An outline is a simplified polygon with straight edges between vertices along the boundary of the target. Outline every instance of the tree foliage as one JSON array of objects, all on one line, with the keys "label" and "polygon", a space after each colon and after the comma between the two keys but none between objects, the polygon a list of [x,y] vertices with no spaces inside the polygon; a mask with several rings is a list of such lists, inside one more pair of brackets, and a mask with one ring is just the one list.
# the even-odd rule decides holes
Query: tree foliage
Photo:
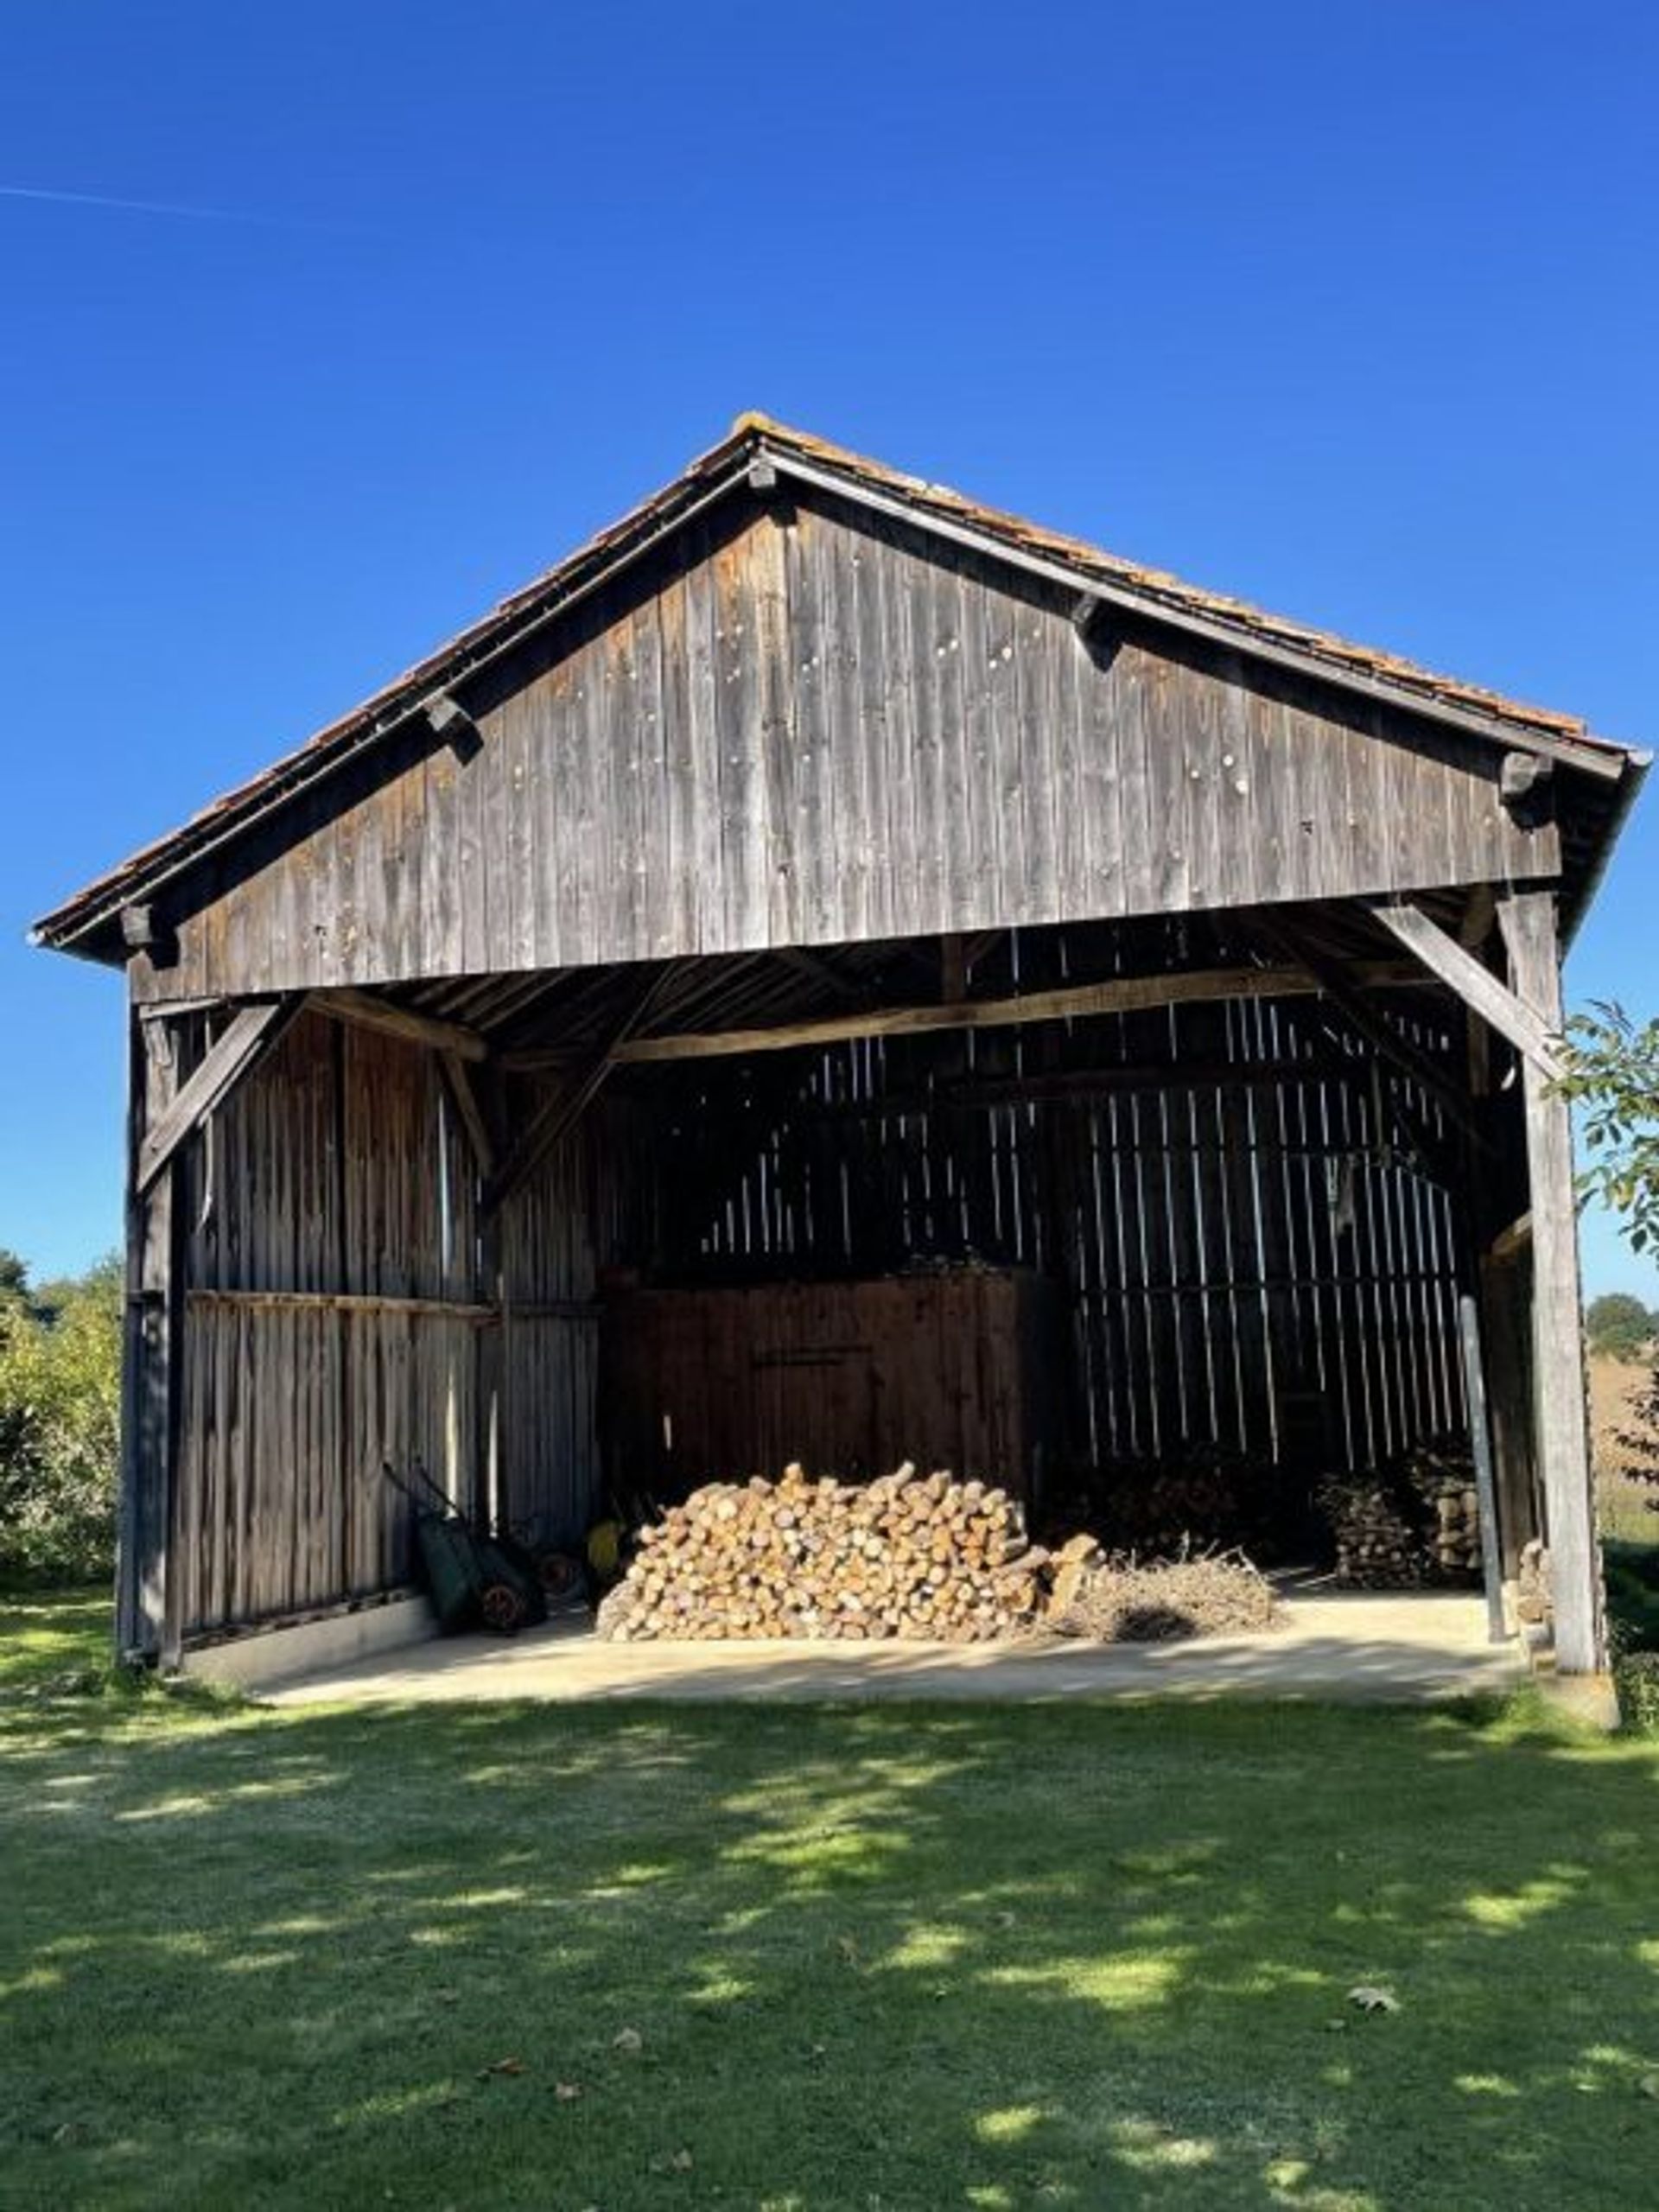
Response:
[{"label": "tree foliage", "polygon": [[1576,1015],[1569,1021],[1565,1071],[1558,1088],[1580,1108],[1580,1122],[1589,1157],[1580,1180],[1583,1190],[1623,1217],[1625,1234],[1634,1251],[1659,1253],[1659,1016],[1637,1025],[1618,1005],[1597,1002],[1590,1013]]},{"label": "tree foliage", "polygon": [[111,1256],[75,1281],[54,1286],[50,1304],[35,1297],[21,1264],[10,1274],[0,1254],[0,1567],[64,1578],[107,1572],[112,1558],[119,1425],[122,1276],[119,1262]]},{"label": "tree foliage", "polygon": [[1640,1300],[1630,1293],[1616,1292],[1601,1294],[1590,1302],[1586,1311],[1586,1327],[1591,1351],[1619,1360],[1638,1360],[1653,1344],[1659,1333],[1659,1315],[1650,1311]]}]

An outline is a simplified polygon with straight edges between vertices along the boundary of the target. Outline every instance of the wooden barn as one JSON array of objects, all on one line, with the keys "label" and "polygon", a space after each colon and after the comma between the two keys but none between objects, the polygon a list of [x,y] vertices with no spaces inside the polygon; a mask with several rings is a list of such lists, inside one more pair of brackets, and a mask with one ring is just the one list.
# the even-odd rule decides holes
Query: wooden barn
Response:
[{"label": "wooden barn", "polygon": [[378,1605],[410,1582],[409,1508],[380,1471],[419,1457],[466,1509],[571,1541],[612,1497],[666,1497],[711,1473],[918,1461],[1005,1480],[1031,1497],[1099,1495],[1138,1465],[1223,1452],[1283,1499],[1471,1421],[1494,1456],[1502,1565],[1548,1537],[1559,1664],[1593,1670],[1604,1652],[1586,1440],[1568,1113],[1551,1089],[1562,957],[1647,762],[1567,716],[1527,707],[1141,569],[753,416],[665,489],[353,713],[42,919],[38,942],[126,969],[130,991],[129,1311],[118,1640],[162,1663],[209,1640]]}]

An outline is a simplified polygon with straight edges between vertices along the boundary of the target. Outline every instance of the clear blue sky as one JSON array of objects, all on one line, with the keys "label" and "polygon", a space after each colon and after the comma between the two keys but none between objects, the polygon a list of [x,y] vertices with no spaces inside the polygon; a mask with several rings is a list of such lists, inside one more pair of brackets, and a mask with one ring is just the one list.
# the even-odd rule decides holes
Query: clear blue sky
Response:
[{"label": "clear blue sky", "polygon": [[[1587,717],[1611,736],[1658,736],[1659,13],[1650,7],[1437,4],[729,7],[288,1],[281,9],[59,0],[7,11],[0,109],[0,545],[7,662],[0,854],[0,1236],[46,1273],[81,1264],[117,1239],[123,1045],[118,979],[23,947],[32,915],[328,719],[675,470],[754,406],[1147,561]],[[1659,797],[1635,818],[1568,973],[1571,990],[1652,1010]],[[1590,1224],[1587,1277],[1659,1298],[1659,1277]]]}]

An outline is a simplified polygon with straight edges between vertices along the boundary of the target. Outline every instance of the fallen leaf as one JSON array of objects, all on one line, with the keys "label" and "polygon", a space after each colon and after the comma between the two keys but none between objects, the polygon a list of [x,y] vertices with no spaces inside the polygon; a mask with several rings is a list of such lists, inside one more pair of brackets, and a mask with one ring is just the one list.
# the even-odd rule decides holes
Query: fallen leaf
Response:
[{"label": "fallen leaf", "polygon": [[1347,1993],[1348,2002],[1367,2013],[1395,2013],[1401,2009],[1400,2002],[1391,1990],[1381,1986],[1358,1985]]},{"label": "fallen leaf", "polygon": [[561,2101],[571,2101],[580,2099],[583,2094],[582,2086],[575,2082],[559,2082],[555,2084],[555,2097]]},{"label": "fallen leaf", "polygon": [[479,2079],[486,2079],[493,2075],[518,2076],[525,2071],[523,2061],[512,2056],[500,2059],[480,2069]]},{"label": "fallen leaf", "polygon": [[613,2049],[617,2052],[626,2055],[637,2055],[643,2050],[644,2038],[640,2032],[631,2025],[620,2031],[613,2040]]}]

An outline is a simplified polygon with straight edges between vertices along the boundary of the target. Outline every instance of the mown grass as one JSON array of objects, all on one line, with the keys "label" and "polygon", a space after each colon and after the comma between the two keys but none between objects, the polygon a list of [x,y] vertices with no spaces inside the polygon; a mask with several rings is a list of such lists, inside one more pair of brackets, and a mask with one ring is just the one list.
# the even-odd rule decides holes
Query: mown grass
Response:
[{"label": "mown grass", "polygon": [[[1659,1749],[1574,1736],[1529,1707],[1441,1711],[1262,1707],[457,1707],[289,1712],[41,1694],[38,1661],[59,1632],[31,1616],[33,1684],[0,1695],[0,2201],[10,2206],[748,2207],[781,2212],[934,2212],[940,2207],[1301,2207],[1321,2212],[1647,2206],[1659,2165]],[[1365,2015],[1346,2000],[1358,1984],[1387,1987],[1400,2009]]]}]

